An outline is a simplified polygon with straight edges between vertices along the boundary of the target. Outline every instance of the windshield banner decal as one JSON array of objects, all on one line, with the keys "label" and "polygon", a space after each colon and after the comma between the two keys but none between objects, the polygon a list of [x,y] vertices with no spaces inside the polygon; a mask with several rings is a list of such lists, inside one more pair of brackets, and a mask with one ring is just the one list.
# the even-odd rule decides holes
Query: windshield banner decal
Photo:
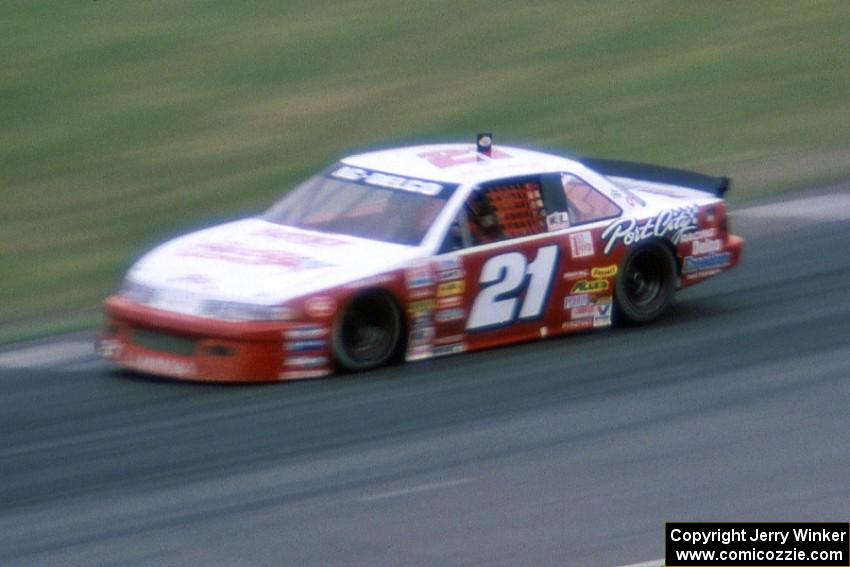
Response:
[{"label": "windshield banner decal", "polygon": [[440,183],[379,172],[346,165],[342,165],[330,172],[330,176],[361,184],[385,188],[401,190],[431,196],[438,196],[448,187]]}]

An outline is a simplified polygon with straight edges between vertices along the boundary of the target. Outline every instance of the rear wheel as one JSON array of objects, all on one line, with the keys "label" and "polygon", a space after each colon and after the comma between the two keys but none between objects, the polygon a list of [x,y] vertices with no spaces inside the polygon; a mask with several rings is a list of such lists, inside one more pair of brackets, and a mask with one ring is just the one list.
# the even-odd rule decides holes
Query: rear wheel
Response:
[{"label": "rear wheel", "polygon": [[616,317],[618,322],[628,324],[644,324],[653,321],[662,315],[671,303],[675,289],[676,269],[675,259],[667,247],[662,244],[655,243],[638,247],[627,256],[619,271],[615,288]]},{"label": "rear wheel", "polygon": [[332,338],[332,346],[336,360],[343,369],[351,371],[362,371],[380,366],[391,360],[398,350],[402,333],[402,324],[400,312],[396,303],[388,293],[376,291],[358,296],[350,303],[335,321]]}]

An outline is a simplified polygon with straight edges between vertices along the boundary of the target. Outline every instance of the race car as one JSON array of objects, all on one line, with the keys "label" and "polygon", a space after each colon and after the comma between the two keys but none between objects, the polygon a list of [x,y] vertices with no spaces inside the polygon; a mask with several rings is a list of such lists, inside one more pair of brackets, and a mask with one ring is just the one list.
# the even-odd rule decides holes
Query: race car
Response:
[{"label": "race car", "polygon": [[344,158],[288,192],[263,215],[201,230],[166,242],[145,255],[130,269],[119,292],[105,300],[106,323],[98,343],[99,354],[121,366],[145,373],[189,380],[233,382],[275,381],[321,377],[337,371],[363,371],[401,360],[412,361],[622,324],[646,324],[660,317],[670,305],[676,289],[689,287],[738,264],[744,240],[729,233],[724,199],[730,180],[676,169],[601,159],[568,157],[494,144],[486,133],[473,144],[426,145],[374,151]]}]

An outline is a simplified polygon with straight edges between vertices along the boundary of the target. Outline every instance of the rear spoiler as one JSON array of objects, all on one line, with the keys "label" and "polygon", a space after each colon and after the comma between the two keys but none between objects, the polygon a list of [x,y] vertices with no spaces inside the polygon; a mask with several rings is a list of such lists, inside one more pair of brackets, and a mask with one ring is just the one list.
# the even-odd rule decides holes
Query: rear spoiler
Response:
[{"label": "rear spoiler", "polygon": [[647,164],[596,158],[579,158],[579,162],[605,176],[620,177],[643,181],[661,183],[689,188],[710,193],[722,198],[729,189],[731,184],[730,177],[716,177],[694,172]]}]

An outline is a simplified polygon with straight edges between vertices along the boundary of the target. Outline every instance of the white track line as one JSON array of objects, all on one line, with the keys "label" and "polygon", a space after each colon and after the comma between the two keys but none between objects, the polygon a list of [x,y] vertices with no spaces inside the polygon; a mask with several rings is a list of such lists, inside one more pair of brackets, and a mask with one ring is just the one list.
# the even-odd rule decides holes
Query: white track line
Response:
[{"label": "white track line", "polygon": [[12,368],[16,369],[27,368],[42,368],[84,359],[94,356],[94,346],[92,341],[66,341],[31,347],[0,353],[0,368]]},{"label": "white track line", "polygon": [[644,562],[631,564],[627,565],[619,566],[618,567],[664,567],[664,558],[659,558],[661,559],[652,560]]},{"label": "white track line", "polygon": [[390,491],[383,492],[357,498],[362,502],[369,502],[377,500],[392,498],[402,496],[461,485],[473,482],[471,478],[460,479],[440,482],[431,483]]},{"label": "white track line", "polygon": [[756,218],[781,219],[808,219],[816,221],[831,221],[850,220],[850,193],[838,193],[834,194],[810,197],[745,208],[733,211],[732,215]]}]

